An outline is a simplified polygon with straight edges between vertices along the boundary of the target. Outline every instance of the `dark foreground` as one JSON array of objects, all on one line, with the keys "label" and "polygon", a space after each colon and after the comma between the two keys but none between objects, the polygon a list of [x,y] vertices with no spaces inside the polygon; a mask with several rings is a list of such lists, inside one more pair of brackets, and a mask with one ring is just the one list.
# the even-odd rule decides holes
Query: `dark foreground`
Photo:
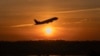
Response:
[{"label": "dark foreground", "polygon": [[0,56],[3,55],[15,55],[13,56],[18,55],[16,56],[23,55],[40,55],[38,56],[43,55],[85,55],[96,56],[96,55],[100,56],[100,41],[66,41],[58,40],[56,41],[50,40],[46,41],[25,41],[11,42],[2,42],[4,41],[0,42]]}]

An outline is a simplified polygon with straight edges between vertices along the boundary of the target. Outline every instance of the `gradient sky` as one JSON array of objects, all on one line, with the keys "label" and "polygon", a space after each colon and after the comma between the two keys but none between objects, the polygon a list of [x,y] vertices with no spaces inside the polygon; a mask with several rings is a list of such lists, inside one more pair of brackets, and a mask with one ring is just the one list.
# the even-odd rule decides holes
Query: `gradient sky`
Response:
[{"label": "gradient sky", "polygon": [[[55,32],[53,36],[49,36],[50,37],[49,40],[54,40],[52,39],[59,40],[70,40],[68,41],[75,40],[80,40],[78,41],[85,40],[100,40],[100,0],[0,0],[0,40],[3,41],[11,41],[28,40],[47,40],[48,38],[49,37],[44,35],[43,36],[42,28],[45,28],[46,26],[50,26],[54,28]],[[38,26],[34,25],[33,19],[35,18],[39,20],[42,20],[57,16],[55,17],[58,17],[60,19],[52,23]]]}]

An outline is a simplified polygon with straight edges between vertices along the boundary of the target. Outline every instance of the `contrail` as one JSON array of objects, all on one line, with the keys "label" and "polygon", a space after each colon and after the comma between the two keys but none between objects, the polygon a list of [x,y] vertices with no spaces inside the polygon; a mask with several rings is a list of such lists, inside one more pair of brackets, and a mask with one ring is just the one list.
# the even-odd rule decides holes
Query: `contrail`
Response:
[{"label": "contrail", "polygon": [[33,24],[22,24],[18,25],[10,26],[13,27],[17,28],[18,27],[22,27],[33,26]]},{"label": "contrail", "polygon": [[64,11],[54,12],[57,13],[72,13],[77,12],[88,11],[99,10],[100,10],[100,8],[93,8],[89,9],[86,9],[76,10]]}]

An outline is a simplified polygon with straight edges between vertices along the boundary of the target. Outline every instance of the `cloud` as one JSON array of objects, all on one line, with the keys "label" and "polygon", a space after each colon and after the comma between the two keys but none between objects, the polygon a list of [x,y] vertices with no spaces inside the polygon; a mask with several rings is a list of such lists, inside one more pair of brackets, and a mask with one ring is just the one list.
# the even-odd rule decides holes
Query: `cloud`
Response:
[{"label": "cloud", "polygon": [[100,10],[100,8],[92,8],[90,9],[86,9],[74,10],[68,11],[64,11],[54,12],[57,13],[72,13],[85,11],[91,11],[96,10]]},{"label": "cloud", "polygon": [[22,24],[18,25],[10,26],[13,27],[17,28],[18,27],[22,27],[33,26],[33,24]]},{"label": "cloud", "polygon": [[73,23],[82,23],[87,21],[89,19],[85,19],[81,20]]},{"label": "cloud", "polygon": [[88,21],[88,19],[84,19],[82,20],[81,20],[73,22],[68,22],[66,23],[66,22],[62,24],[75,24],[83,23]]}]

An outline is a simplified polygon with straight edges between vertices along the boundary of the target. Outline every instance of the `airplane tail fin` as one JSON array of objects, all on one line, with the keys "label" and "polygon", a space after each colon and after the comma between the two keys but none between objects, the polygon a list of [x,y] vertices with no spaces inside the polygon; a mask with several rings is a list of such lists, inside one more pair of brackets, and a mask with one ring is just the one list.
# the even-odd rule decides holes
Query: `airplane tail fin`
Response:
[{"label": "airplane tail fin", "polygon": [[39,23],[35,18],[34,20],[35,24],[38,24]]}]

